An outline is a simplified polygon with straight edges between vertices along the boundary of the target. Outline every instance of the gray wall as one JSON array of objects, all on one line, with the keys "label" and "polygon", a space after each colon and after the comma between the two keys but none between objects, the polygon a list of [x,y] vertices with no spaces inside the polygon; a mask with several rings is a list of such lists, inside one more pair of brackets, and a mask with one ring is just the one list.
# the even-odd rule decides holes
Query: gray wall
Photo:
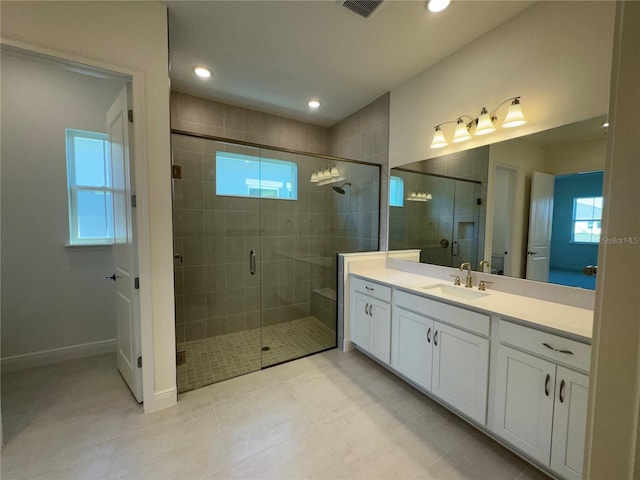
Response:
[{"label": "gray wall", "polygon": [[57,65],[3,52],[1,77],[2,157],[2,212],[2,358],[111,339],[115,337],[115,310],[113,285],[105,281],[105,276],[113,272],[111,246],[67,248],[69,240],[65,129],[70,128],[106,132],[106,111],[124,85],[124,81],[113,81],[75,73]]}]

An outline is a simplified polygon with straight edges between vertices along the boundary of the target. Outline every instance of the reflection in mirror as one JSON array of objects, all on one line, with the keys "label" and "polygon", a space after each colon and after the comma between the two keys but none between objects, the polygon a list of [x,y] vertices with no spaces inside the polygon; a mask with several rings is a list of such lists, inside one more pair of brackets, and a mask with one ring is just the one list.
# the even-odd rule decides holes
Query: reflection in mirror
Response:
[{"label": "reflection in mirror", "polygon": [[[593,289],[595,285],[595,277],[587,266],[596,266],[602,212],[602,184],[605,155],[605,116],[458,153],[434,158],[392,169],[391,175],[404,181],[403,206],[389,206],[389,249],[420,248],[420,262],[456,266],[468,260],[476,270],[481,260],[489,260],[491,273]],[[462,181],[478,190],[468,195],[476,198],[475,210],[455,196],[456,186]],[[414,193],[432,193],[432,200],[416,203],[423,206],[415,207],[407,199]],[[449,187],[442,194],[442,202],[437,203],[432,191],[439,191],[449,182]],[[456,205],[462,209],[458,215]]]}]

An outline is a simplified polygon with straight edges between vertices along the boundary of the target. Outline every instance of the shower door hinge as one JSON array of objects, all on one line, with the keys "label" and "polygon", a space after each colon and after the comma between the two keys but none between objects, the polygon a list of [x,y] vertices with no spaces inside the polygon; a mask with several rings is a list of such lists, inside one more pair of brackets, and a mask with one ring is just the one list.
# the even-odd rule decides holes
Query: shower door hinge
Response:
[{"label": "shower door hinge", "polygon": [[132,208],[136,208],[137,206],[137,200],[136,195],[131,195],[131,206]]},{"label": "shower door hinge", "polygon": [[128,112],[128,121],[131,123],[133,123],[133,110],[129,109]]},{"label": "shower door hinge", "polygon": [[135,277],[134,282],[134,289],[139,289],[140,287],[139,277]]},{"label": "shower door hinge", "polygon": [[186,363],[186,351],[178,351],[176,355],[176,365],[181,365]]},{"label": "shower door hinge", "polygon": [[142,357],[140,356],[138,356],[137,361],[137,367],[140,368],[142,367]]}]

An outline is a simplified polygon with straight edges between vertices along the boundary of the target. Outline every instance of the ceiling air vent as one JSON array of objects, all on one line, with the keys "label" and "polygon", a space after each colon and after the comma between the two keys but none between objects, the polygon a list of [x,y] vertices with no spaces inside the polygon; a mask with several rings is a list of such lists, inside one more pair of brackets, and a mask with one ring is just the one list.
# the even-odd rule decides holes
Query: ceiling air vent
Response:
[{"label": "ceiling air vent", "polygon": [[343,2],[343,6],[359,15],[364,18],[368,18],[379,6],[383,0],[348,0]]}]

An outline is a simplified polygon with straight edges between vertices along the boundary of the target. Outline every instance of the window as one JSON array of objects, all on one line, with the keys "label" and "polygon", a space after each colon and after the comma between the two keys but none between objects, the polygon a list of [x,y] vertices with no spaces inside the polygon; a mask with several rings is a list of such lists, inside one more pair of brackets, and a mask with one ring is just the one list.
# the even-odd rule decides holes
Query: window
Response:
[{"label": "window", "polygon": [[602,207],[603,201],[602,197],[587,197],[585,198],[574,198],[572,239],[572,242],[579,243],[599,243],[600,239],[601,227]]},{"label": "window", "polygon": [[216,155],[216,195],[267,198],[286,200],[297,200],[297,164],[293,162],[218,151]]},{"label": "window", "polygon": [[67,168],[69,208],[70,244],[109,244],[113,242],[112,213],[111,176],[108,135],[100,133],[67,129],[66,134]]},{"label": "window", "polygon": [[390,186],[389,205],[395,207],[403,207],[404,195],[404,183],[402,177],[394,176],[390,176]]}]

